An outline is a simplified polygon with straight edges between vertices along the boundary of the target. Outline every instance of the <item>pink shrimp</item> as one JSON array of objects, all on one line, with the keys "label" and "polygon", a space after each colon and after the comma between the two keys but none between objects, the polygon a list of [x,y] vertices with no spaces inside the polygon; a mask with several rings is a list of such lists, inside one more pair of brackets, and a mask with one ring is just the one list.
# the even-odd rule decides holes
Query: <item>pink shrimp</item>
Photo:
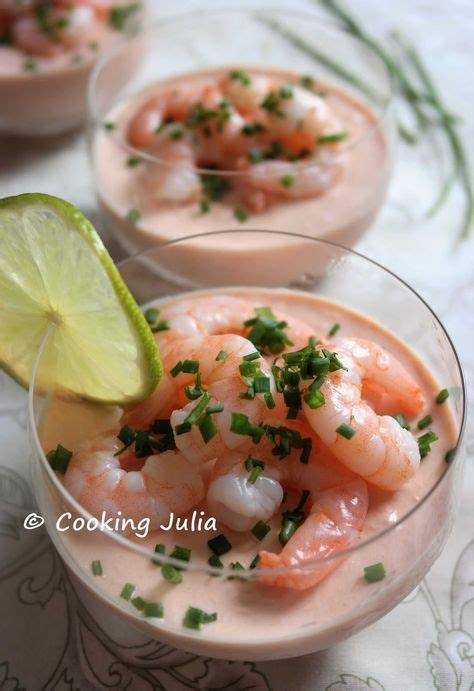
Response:
[{"label": "pink shrimp", "polygon": [[363,480],[357,479],[346,484],[323,491],[316,496],[309,515],[283,548],[279,554],[261,550],[258,568],[265,569],[292,567],[291,573],[262,573],[259,580],[268,585],[300,590],[313,587],[325,578],[341,564],[341,559],[333,559],[328,564],[300,569],[294,568],[335,555],[351,547],[356,543],[364,522],[368,507],[368,497],[367,486]]},{"label": "pink shrimp", "polygon": [[[364,387],[383,410],[411,414],[421,410],[424,404],[422,392],[407,370],[392,356],[374,343],[357,339],[338,339],[333,346],[346,369],[340,369],[329,374],[321,389],[325,400],[324,405],[313,409],[306,403],[302,403],[305,417],[316,433],[339,460],[351,470],[382,489],[393,490],[397,489],[413,476],[419,466],[420,455],[416,439],[410,432],[402,428],[393,417],[386,415],[379,416],[362,398]],[[340,432],[348,431],[349,435]]]},{"label": "pink shrimp", "polygon": [[168,522],[170,514],[183,515],[200,502],[204,495],[204,485],[199,468],[188,461],[178,452],[170,451],[148,457],[140,470],[125,470],[121,465],[121,457],[114,454],[123,446],[117,437],[101,437],[86,444],[73,455],[64,477],[64,486],[83,507],[96,517],[100,517],[104,510],[109,517],[120,516],[130,519],[136,523],[144,518],[149,518],[151,528],[156,529],[164,522]]}]

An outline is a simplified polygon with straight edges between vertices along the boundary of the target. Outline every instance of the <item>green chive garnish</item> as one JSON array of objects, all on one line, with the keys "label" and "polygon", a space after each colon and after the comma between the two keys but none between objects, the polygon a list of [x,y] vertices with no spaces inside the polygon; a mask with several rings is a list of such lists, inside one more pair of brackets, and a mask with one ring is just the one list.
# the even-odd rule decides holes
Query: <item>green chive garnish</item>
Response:
[{"label": "green chive garnish", "polygon": [[145,617],[150,617],[163,618],[164,612],[163,606],[161,603],[151,602],[146,602],[143,611]]},{"label": "green chive garnish", "polygon": [[339,323],[335,323],[331,328],[328,333],[328,337],[331,337],[335,335],[340,329],[340,325]]},{"label": "green chive garnish", "polygon": [[[235,571],[243,571],[245,570],[242,564],[241,563],[237,561],[238,562],[233,562],[229,565],[232,570]],[[246,577],[241,575],[233,575],[228,577],[228,580],[246,580]]]},{"label": "green chive garnish", "polygon": [[271,528],[268,524],[262,521],[258,521],[251,530],[252,534],[260,541],[270,532]]},{"label": "green chive garnish", "polygon": [[181,571],[172,565],[167,564],[162,566],[161,573],[164,579],[171,583],[176,584],[181,584],[183,577]]},{"label": "green chive garnish", "polygon": [[208,213],[210,210],[210,202],[206,198],[202,198],[199,203],[200,207],[201,213]]},{"label": "green chive garnish", "polygon": [[283,524],[279,534],[279,543],[283,546],[287,543],[294,534],[298,527],[297,523],[292,520],[286,519]]},{"label": "green chive garnish", "polygon": [[296,175],[287,174],[283,175],[280,179],[280,183],[283,187],[288,188],[293,186],[296,180]]},{"label": "green chive garnish", "polygon": [[435,400],[437,404],[441,404],[445,402],[449,396],[449,392],[448,389],[444,388],[445,389],[440,390]]},{"label": "green chive garnish", "polygon": [[208,564],[213,567],[218,568],[223,568],[224,566],[223,562],[221,560],[217,554],[212,554],[208,559]]},{"label": "green chive garnish", "polygon": [[122,591],[121,592],[120,597],[128,601],[130,600],[135,590],[135,585],[134,585],[130,583],[126,583],[123,587]]},{"label": "green chive garnish", "polygon": [[365,567],[364,568],[364,576],[365,580],[369,583],[380,581],[384,579],[386,574],[384,566],[382,563],[378,563]]},{"label": "green chive garnish", "polygon": [[192,550],[190,548],[186,548],[178,545],[175,545],[174,549],[170,555],[171,557],[182,561],[189,562],[191,557]]},{"label": "green chive garnish", "polygon": [[113,122],[104,122],[103,125],[104,129],[108,131],[112,131],[116,129],[117,125]]},{"label": "green chive garnish", "polygon": [[145,318],[148,324],[152,325],[153,323],[154,325],[157,320],[159,315],[159,310],[156,308],[152,307],[147,309],[144,313]]},{"label": "green chive garnish", "polygon": [[219,534],[219,535],[209,540],[207,544],[213,553],[218,556],[221,556],[231,550],[232,546],[230,542],[224,534]]},{"label": "green chive garnish", "polygon": [[139,221],[141,217],[141,212],[137,209],[132,209],[127,213],[126,218],[126,220],[131,223],[135,224]]},{"label": "green chive garnish", "polygon": [[425,458],[431,450],[431,444],[439,439],[438,435],[432,431],[428,431],[428,432],[420,436],[417,440],[421,459]]},{"label": "green chive garnish", "polygon": [[349,136],[347,131],[342,131],[335,133],[322,135],[317,138],[317,143],[321,144],[328,143],[333,143],[342,141],[346,140]]},{"label": "green chive garnish", "polygon": [[268,409],[272,409],[275,408],[275,401],[272,394],[268,392],[264,394],[264,400],[266,405]]},{"label": "green chive garnish", "polygon": [[253,361],[260,358],[260,353],[257,351],[256,351],[249,354],[243,356],[243,360],[248,361]]},{"label": "green chive garnish", "polygon": [[216,361],[220,361],[225,362],[228,356],[226,352],[222,350],[221,350],[216,357]]},{"label": "green chive garnish", "polygon": [[147,603],[146,602],[142,597],[138,596],[134,597],[131,601],[134,607],[140,611],[143,611],[145,608]]},{"label": "green chive garnish", "polygon": [[401,427],[407,430],[408,430],[412,429],[406,418],[403,414],[398,414],[393,416],[396,421],[398,422]]},{"label": "green chive garnish", "polygon": [[336,433],[340,435],[349,440],[356,434],[356,430],[351,426],[345,423],[341,423],[336,430]]},{"label": "green chive garnish", "polygon": [[99,576],[103,575],[103,571],[102,567],[101,562],[100,560],[93,560],[91,564],[91,569],[94,576]]},{"label": "green chive garnish", "polygon": [[143,159],[139,157],[134,156],[130,156],[127,160],[127,166],[130,167],[136,167],[142,163]]},{"label": "green chive garnish", "polygon": [[49,451],[46,455],[46,457],[51,466],[53,470],[60,472],[61,474],[65,474],[70,460],[72,457],[73,453],[59,443],[56,449]]},{"label": "green chive garnish", "polygon": [[203,441],[207,444],[217,433],[217,428],[210,414],[206,412],[200,419],[198,423],[198,427],[202,437]]},{"label": "green chive garnish", "polygon": [[185,360],[182,362],[182,366],[181,371],[184,373],[190,373],[194,374],[198,372],[199,368],[199,361],[197,360]]},{"label": "green chive garnish", "polygon": [[456,452],[456,448],[452,448],[447,451],[445,455],[445,462],[449,464],[453,459]]},{"label": "green chive garnish", "polygon": [[433,423],[433,419],[431,415],[428,415],[418,421],[417,426],[420,430],[424,429]]},{"label": "green chive garnish", "polygon": [[258,564],[260,560],[260,556],[261,555],[257,554],[252,561],[249,566],[249,569],[255,569]]},{"label": "green chive garnish", "polygon": [[193,629],[200,630],[203,624],[211,623],[217,620],[217,613],[213,613],[209,614],[198,608],[192,607],[188,607],[185,616],[183,620],[183,626],[187,628]]},{"label": "green chive garnish", "polygon": [[167,320],[163,320],[158,322],[158,323],[151,327],[152,332],[155,333],[170,330],[171,326],[169,321]]},{"label": "green chive garnish", "polygon": [[312,409],[316,409],[320,407],[325,404],[325,398],[323,393],[318,389],[310,390],[304,396],[304,400],[308,405]]},{"label": "green chive garnish", "polygon": [[234,210],[234,215],[235,219],[241,223],[242,223],[246,221],[248,217],[248,213],[241,207],[236,207]]},{"label": "green chive garnish", "polygon": [[174,378],[180,373],[182,372],[182,367],[183,365],[182,361],[179,361],[170,371],[170,375]]},{"label": "green chive garnish", "polygon": [[251,423],[245,414],[233,412],[231,418],[231,431],[237,434],[251,436],[254,440],[255,444],[259,442],[265,431],[263,427]]}]

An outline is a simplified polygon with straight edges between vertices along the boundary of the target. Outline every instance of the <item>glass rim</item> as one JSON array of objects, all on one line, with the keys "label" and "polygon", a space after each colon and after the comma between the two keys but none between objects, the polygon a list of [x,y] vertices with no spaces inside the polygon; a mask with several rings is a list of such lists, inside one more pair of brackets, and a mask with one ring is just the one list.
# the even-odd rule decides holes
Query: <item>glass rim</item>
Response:
[{"label": "glass rim", "polygon": [[[444,335],[454,357],[461,383],[462,409],[462,416],[453,456],[444,470],[419,501],[415,504],[398,520],[365,540],[334,554],[297,565],[272,568],[253,568],[245,567],[237,573],[246,580],[259,580],[261,576],[310,571],[347,557],[378,541],[405,523],[422,508],[441,485],[445,483],[445,478],[454,472],[452,468],[456,467],[465,432],[467,413],[467,392],[464,374],[457,351],[445,327],[435,312],[423,297],[403,279],[394,272],[375,260],[357,251],[335,242],[298,233],[247,228],[243,230],[221,230],[180,237],[136,253],[121,260],[116,264],[119,271],[123,266],[172,246],[186,242],[199,240],[205,237],[220,235],[264,234],[285,236],[335,248],[370,264],[377,270],[387,274],[418,300],[430,314]],[[100,520],[84,508],[65,488],[48,461],[41,444],[35,419],[35,381],[43,350],[56,325],[51,324],[47,330],[40,346],[31,372],[28,390],[28,427],[37,453],[50,481],[61,496],[73,509],[76,513],[87,521],[92,519]],[[219,568],[204,564],[196,564],[191,561],[184,563],[180,560],[167,555],[157,554],[151,549],[142,545],[120,533],[110,530],[100,531],[105,539],[110,538],[120,545],[162,565],[167,564],[190,571],[209,573],[215,575],[236,577],[236,572],[230,567]]]},{"label": "glass rim", "polygon": [[[341,36],[375,60],[384,76],[386,93],[382,99],[379,113],[370,108],[373,119],[356,139],[342,142],[342,145],[338,151],[342,153],[356,148],[379,128],[389,117],[394,105],[394,83],[393,78],[387,66],[376,51],[333,19],[325,17],[315,11],[293,10],[280,6],[271,6],[260,9],[254,9],[247,7],[230,6],[222,9],[200,10],[190,10],[176,13],[153,21],[150,26],[136,36],[145,37],[160,31],[167,24],[171,24],[185,18],[197,17],[201,20],[206,17],[220,15],[243,14],[248,16],[263,17],[268,16],[271,20],[275,15],[296,17],[319,24]],[[87,90],[87,102],[89,141],[91,145],[95,131],[99,129],[103,121],[96,107],[95,98],[95,90],[101,71],[127,43],[122,43],[102,52],[95,64],[88,79]],[[112,132],[108,134],[118,146],[131,157],[138,157],[148,162],[160,164],[166,168],[176,168],[176,164],[170,163],[162,158],[130,144]],[[180,169],[193,171],[203,175],[216,175],[231,178],[245,177],[248,171],[219,169],[194,166],[186,164],[179,164]],[[321,164],[317,157],[311,162],[285,162],[291,170],[301,171]],[[198,74],[203,71],[198,69],[171,75],[172,78],[181,77],[187,74]],[[147,86],[130,95],[133,97],[139,95]],[[166,81],[167,77],[154,83]]]}]

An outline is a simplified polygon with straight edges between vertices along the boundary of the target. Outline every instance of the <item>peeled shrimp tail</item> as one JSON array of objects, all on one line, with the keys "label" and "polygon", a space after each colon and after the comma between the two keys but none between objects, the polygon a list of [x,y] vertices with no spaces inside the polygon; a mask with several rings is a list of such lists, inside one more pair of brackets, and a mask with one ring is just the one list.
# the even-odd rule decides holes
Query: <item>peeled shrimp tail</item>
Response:
[{"label": "peeled shrimp tail", "polygon": [[356,544],[366,516],[368,507],[368,495],[366,483],[359,479],[342,486],[321,492],[312,506],[310,514],[279,554],[261,551],[258,568],[267,569],[286,567],[293,567],[292,571],[274,574],[265,573],[260,576],[260,580],[267,585],[277,586],[299,590],[303,590],[314,586],[320,582],[341,564],[342,559],[333,559],[328,564],[300,569],[294,568],[336,554]]}]

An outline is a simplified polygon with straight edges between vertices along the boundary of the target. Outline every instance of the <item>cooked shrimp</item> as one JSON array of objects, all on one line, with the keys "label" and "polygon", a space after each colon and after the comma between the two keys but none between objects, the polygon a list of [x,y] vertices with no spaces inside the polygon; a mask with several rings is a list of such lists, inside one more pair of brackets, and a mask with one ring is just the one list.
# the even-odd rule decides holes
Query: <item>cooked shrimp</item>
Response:
[{"label": "cooked shrimp", "polygon": [[303,590],[314,586],[321,581],[342,563],[340,559],[333,559],[328,564],[299,570],[294,568],[334,555],[350,547],[356,543],[367,513],[368,505],[368,497],[367,486],[363,480],[357,479],[346,484],[321,492],[316,498],[311,508],[311,512],[279,554],[261,550],[258,568],[267,569],[286,567],[294,567],[289,573],[262,574],[259,579],[267,585]]},{"label": "cooked shrimp", "polygon": [[228,468],[228,472],[221,474],[218,469],[213,472],[206,497],[208,509],[218,522],[236,531],[246,531],[251,529],[258,520],[266,521],[276,513],[281,504],[283,497],[283,489],[279,479],[278,471],[267,470],[261,473],[254,485],[248,482],[249,473],[245,466],[246,455],[241,453],[232,453],[225,456],[225,463]]},{"label": "cooked shrimp", "polygon": [[393,415],[401,413],[411,418],[420,414],[425,406],[425,401],[423,393],[417,382],[401,363],[389,352],[375,343],[366,339],[337,337],[333,339],[327,346],[337,352],[343,351],[350,354],[359,369],[362,381],[363,397],[371,402],[376,411],[382,415]]},{"label": "cooked shrimp", "polygon": [[[294,449],[285,457],[281,459],[272,453],[272,446],[265,438],[257,445],[248,448],[244,455],[240,448],[238,453],[230,453],[219,457],[212,470],[207,495],[207,504],[219,522],[237,531],[249,530],[259,520],[266,521],[276,513],[280,505],[284,489],[310,492],[310,498],[316,496],[318,492],[347,482],[355,478],[354,474],[347,470],[328,450],[323,447],[308,425],[298,420],[285,421],[284,428],[297,432],[304,438],[310,438],[312,445],[312,450],[306,463],[300,462],[301,449]],[[249,472],[244,465],[248,455],[264,463],[264,468],[253,484],[248,482]],[[265,421],[277,428],[282,424],[277,418]]]},{"label": "cooked shrimp", "polygon": [[163,88],[159,93],[146,100],[130,121],[127,134],[129,143],[139,148],[150,148],[155,144],[161,127],[168,123],[176,123],[183,122],[198,103],[204,108],[212,109],[219,103],[223,96],[215,83],[209,79],[203,79],[189,84],[180,84],[176,86]]},{"label": "cooked shrimp", "polygon": [[144,161],[137,172],[139,183],[139,190],[142,198],[141,207],[149,205],[153,207],[158,203],[164,203],[179,204],[198,201],[202,193],[201,182],[199,175],[195,169],[195,153],[189,136],[177,139],[171,138],[168,133],[173,130],[174,125],[167,125],[160,135],[154,135],[157,140],[156,144],[159,148],[159,162],[149,161]]},{"label": "cooked shrimp", "polygon": [[49,10],[46,20],[51,27],[50,31],[43,29],[36,16],[29,14],[19,16],[12,25],[12,36],[14,44],[26,52],[46,57],[53,57],[63,52],[65,48],[77,48],[96,38],[98,30],[98,24],[94,10],[90,5],[83,4],[75,6],[68,5],[63,7],[56,6]]},{"label": "cooked shrimp", "polygon": [[[386,406],[390,404],[400,412],[417,409],[422,403],[421,393],[403,366],[377,346],[366,341],[360,352],[350,345],[356,342],[351,340],[348,344],[356,353],[358,360],[348,350],[338,347],[338,357],[348,370],[341,369],[329,374],[321,388],[326,403],[318,408],[312,410],[307,403],[303,403],[305,417],[316,433],[339,460],[351,470],[370,482],[384,489],[395,490],[411,478],[419,466],[420,455],[416,439],[410,432],[402,428],[394,418],[386,415],[380,416],[362,399],[363,380]],[[348,425],[354,432],[350,439],[335,431],[342,425]],[[391,377],[391,370],[387,363],[394,364],[396,378]],[[408,400],[416,391],[417,403]],[[384,397],[379,393],[385,386]]]},{"label": "cooked shrimp", "polygon": [[[171,369],[178,361],[195,360],[199,362],[199,371],[202,386],[207,389],[215,401],[224,405],[224,410],[214,415],[217,433],[211,443],[206,444],[198,431],[193,426],[190,432],[175,435],[176,446],[190,460],[197,462],[211,459],[230,450],[248,444],[250,438],[246,435],[237,434],[231,430],[232,413],[240,413],[247,416],[251,423],[258,424],[268,410],[263,393],[256,393],[253,399],[242,398],[238,395],[247,391],[247,385],[239,369],[243,362],[244,356],[255,353],[255,347],[250,341],[240,336],[231,334],[227,335],[198,336],[166,343],[162,351],[163,363],[166,369]],[[270,367],[262,356],[251,361],[257,370],[268,379],[269,392],[275,394],[274,382]],[[182,409],[174,410],[171,416],[171,423],[174,428],[182,422],[197,402],[193,402]],[[176,376],[177,386],[181,388],[192,383],[195,375],[181,373]],[[219,352],[225,352],[226,360],[216,360]]]},{"label": "cooked shrimp", "polygon": [[[158,334],[158,344],[178,335],[183,336],[223,334],[236,333],[243,335],[247,334],[249,329],[244,326],[244,322],[256,316],[254,302],[240,297],[225,295],[211,295],[205,296],[190,297],[164,306],[160,312],[160,318],[170,322],[170,331]],[[292,343],[292,348],[301,348],[308,344],[309,338],[315,335],[314,330],[300,320],[278,310],[275,315],[276,319],[287,323],[286,332]]]},{"label": "cooked shrimp", "polygon": [[101,437],[87,444],[72,457],[64,477],[64,485],[74,498],[88,511],[99,518],[104,510],[108,516],[117,516],[119,511],[124,518],[128,518],[136,522],[143,518],[150,518],[151,529],[157,529],[162,522],[168,522],[171,511],[180,516],[185,514],[204,498],[204,485],[199,468],[188,461],[178,452],[170,451],[148,457],[141,470],[126,471],[121,466],[120,456],[113,455],[123,446],[116,437]]}]

